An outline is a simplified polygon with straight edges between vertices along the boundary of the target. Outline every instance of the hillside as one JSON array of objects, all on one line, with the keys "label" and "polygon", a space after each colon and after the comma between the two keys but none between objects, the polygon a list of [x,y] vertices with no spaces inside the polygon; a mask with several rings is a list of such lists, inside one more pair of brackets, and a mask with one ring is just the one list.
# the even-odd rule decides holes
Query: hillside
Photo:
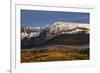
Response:
[{"label": "hillside", "polygon": [[48,40],[44,40],[47,38],[42,39],[38,38],[32,38],[24,40],[21,41],[21,48],[30,48],[43,45],[80,45],[89,44],[89,34],[81,33],[79,34],[61,34],[57,36],[56,36],[53,38]]},{"label": "hillside", "polygon": [[47,41],[45,44],[54,45],[59,45],[57,44],[62,45],[78,45],[89,44],[89,34],[62,34],[60,35],[59,35]]}]

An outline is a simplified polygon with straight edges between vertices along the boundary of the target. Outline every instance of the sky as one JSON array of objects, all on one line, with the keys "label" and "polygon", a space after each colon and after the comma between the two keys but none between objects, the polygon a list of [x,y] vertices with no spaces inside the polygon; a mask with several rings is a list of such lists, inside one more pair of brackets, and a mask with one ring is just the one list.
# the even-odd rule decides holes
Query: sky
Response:
[{"label": "sky", "polygon": [[46,11],[32,10],[21,10],[21,15],[20,13],[21,21],[21,25],[32,26],[39,26],[40,27],[41,26],[50,25],[54,23],[59,21],[66,22],[70,22],[85,23],[90,23],[90,19],[88,18],[90,18],[90,14],[89,13],[75,12],[65,12],[51,11]]}]

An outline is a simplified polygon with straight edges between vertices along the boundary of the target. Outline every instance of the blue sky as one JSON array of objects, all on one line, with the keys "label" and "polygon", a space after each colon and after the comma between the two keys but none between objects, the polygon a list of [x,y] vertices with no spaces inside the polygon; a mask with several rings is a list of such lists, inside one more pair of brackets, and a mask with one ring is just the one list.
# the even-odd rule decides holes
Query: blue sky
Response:
[{"label": "blue sky", "polygon": [[73,12],[65,12],[51,11],[44,11],[30,10],[21,10],[21,23],[22,25],[33,26],[42,26],[52,24],[55,22],[59,21],[70,22],[86,23],[87,23],[91,22],[90,21],[89,17],[90,19],[90,17],[89,13],[85,13]]}]

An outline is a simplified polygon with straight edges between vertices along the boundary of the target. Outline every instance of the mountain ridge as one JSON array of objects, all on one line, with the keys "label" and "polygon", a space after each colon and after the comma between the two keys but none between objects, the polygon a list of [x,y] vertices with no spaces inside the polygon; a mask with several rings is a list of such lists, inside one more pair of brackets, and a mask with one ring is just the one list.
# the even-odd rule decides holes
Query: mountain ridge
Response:
[{"label": "mountain ridge", "polygon": [[[60,44],[58,43],[63,44],[71,44],[71,43],[75,45],[76,43],[76,45],[82,43],[80,44],[85,44],[89,43],[89,29],[90,31],[89,26],[89,24],[77,24],[79,23],[75,24],[73,24],[69,23],[71,24],[60,22],[55,22],[55,23],[46,27],[44,26],[46,28],[44,28],[39,31],[30,33],[30,34],[27,35],[29,36],[24,39],[21,39],[21,45],[22,43],[21,47],[23,48],[24,47],[37,46],[35,45],[39,46],[37,45],[50,44]],[[31,38],[30,36],[31,34]],[[86,38],[86,42],[85,40]],[[61,38],[63,39],[60,39]]]}]

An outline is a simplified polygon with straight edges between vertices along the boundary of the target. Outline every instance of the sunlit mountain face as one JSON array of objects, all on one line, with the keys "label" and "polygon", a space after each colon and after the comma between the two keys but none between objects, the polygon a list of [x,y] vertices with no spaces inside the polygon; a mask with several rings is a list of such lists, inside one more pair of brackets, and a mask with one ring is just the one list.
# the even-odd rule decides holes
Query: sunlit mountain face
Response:
[{"label": "sunlit mountain face", "polygon": [[89,31],[89,27],[90,25],[89,24],[79,23],[66,22],[55,22],[55,23],[48,27],[52,33],[52,31],[66,31],[67,32],[71,30],[75,31],[76,30],[80,30],[87,29],[87,31]]}]

